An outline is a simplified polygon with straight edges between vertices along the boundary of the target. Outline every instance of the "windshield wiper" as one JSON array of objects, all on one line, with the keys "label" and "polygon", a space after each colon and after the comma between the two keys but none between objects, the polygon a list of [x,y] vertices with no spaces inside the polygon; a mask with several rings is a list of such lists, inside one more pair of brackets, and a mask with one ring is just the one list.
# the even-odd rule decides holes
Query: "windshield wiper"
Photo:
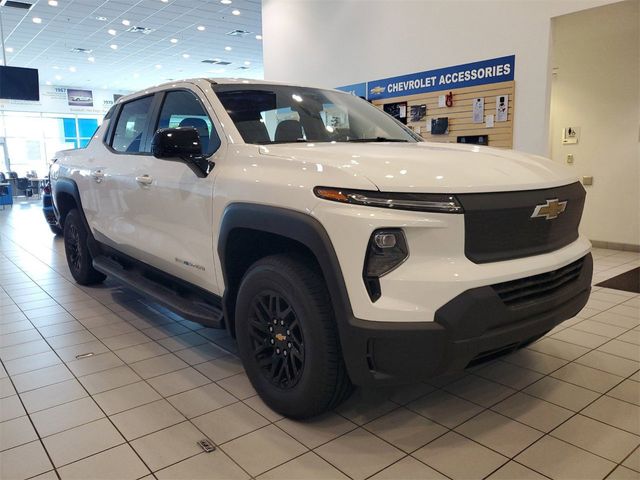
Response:
[{"label": "windshield wiper", "polygon": [[391,138],[382,137],[378,136],[379,137],[367,138],[362,138],[352,139],[346,140],[349,142],[404,142],[408,142],[409,141],[405,139]]}]

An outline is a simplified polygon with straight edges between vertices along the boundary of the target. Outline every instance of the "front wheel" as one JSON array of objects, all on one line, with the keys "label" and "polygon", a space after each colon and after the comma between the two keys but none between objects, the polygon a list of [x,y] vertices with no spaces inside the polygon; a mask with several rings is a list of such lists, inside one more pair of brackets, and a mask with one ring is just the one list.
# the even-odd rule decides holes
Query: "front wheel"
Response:
[{"label": "front wheel", "polygon": [[71,273],[76,282],[82,285],[90,285],[102,282],[107,277],[93,268],[93,260],[87,244],[88,233],[77,209],[72,209],[66,216],[64,222],[64,243],[67,262]]},{"label": "front wheel", "polygon": [[329,296],[322,276],[314,266],[303,258],[280,255],[274,255],[262,259],[255,263],[245,275],[239,289],[236,311],[236,333],[240,355],[250,381],[263,400],[275,411],[292,418],[305,418],[320,414],[335,407],[347,398],[351,391],[351,386],[342,357],[337,330]]}]

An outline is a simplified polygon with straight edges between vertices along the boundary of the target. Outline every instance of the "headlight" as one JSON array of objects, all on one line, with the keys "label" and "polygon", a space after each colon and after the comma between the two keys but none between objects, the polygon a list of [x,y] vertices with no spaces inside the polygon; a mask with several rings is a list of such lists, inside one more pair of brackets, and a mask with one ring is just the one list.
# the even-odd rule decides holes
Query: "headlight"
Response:
[{"label": "headlight", "polygon": [[327,200],[351,204],[406,210],[445,213],[463,213],[463,208],[454,195],[447,194],[397,193],[391,193],[375,191],[353,190],[342,189],[330,187],[315,187],[314,192],[317,197]]},{"label": "headlight", "polygon": [[380,229],[373,232],[368,245],[363,272],[363,278],[368,293],[373,303],[381,297],[381,291],[379,279],[399,266],[408,258],[409,252],[405,236],[402,230],[398,229]]}]

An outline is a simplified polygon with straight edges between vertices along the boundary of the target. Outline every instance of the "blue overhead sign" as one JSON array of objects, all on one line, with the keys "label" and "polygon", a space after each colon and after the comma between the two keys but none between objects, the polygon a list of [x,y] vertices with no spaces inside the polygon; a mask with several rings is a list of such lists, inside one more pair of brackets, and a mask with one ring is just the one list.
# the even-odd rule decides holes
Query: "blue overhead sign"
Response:
[{"label": "blue overhead sign", "polygon": [[468,87],[478,85],[510,81],[514,79],[515,65],[515,55],[503,57],[433,70],[367,82],[367,98],[372,100],[418,94],[435,91]]},{"label": "blue overhead sign", "polygon": [[367,87],[366,83],[359,83],[350,85],[338,87],[335,89],[350,93],[359,97],[365,97],[366,99],[367,93]]}]

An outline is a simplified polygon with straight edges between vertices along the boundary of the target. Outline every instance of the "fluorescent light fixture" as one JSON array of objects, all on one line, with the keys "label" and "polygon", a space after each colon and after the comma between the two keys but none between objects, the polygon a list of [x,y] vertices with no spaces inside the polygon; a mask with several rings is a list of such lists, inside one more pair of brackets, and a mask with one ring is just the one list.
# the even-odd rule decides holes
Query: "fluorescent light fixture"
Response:
[{"label": "fluorescent light fixture", "polygon": [[176,38],[172,38],[171,37],[170,42],[174,44],[178,43],[178,39]]},{"label": "fluorescent light fixture", "polygon": [[49,6],[56,7],[58,6],[58,1],[56,0],[49,0],[48,3]]},{"label": "fluorescent light fixture", "polygon": [[201,31],[205,31],[206,27],[202,25],[198,25],[200,26],[197,26],[197,30]]},{"label": "fluorescent light fixture", "polygon": [[236,9],[232,11],[232,14],[236,16],[240,15],[241,14],[240,10]]},{"label": "fluorescent light fixture", "polygon": [[128,26],[132,23],[128,20],[124,19],[121,23],[126,26]]},{"label": "fluorescent light fixture", "polygon": [[116,44],[111,44],[110,47],[111,49],[116,50],[118,49],[118,45]]},{"label": "fluorescent light fixture", "polygon": [[42,19],[39,17],[33,17],[32,20],[33,23],[40,24],[42,23]]},{"label": "fluorescent light fixture", "polygon": [[115,36],[117,33],[117,31],[113,29],[109,29],[108,32],[111,35]]},{"label": "fluorescent light fixture", "polygon": [[232,3],[232,0],[220,0],[220,4],[221,3],[225,5],[228,5]]},{"label": "fluorescent light fixture", "polygon": [[225,46],[225,51],[231,51],[232,49],[233,48],[229,46]]}]

